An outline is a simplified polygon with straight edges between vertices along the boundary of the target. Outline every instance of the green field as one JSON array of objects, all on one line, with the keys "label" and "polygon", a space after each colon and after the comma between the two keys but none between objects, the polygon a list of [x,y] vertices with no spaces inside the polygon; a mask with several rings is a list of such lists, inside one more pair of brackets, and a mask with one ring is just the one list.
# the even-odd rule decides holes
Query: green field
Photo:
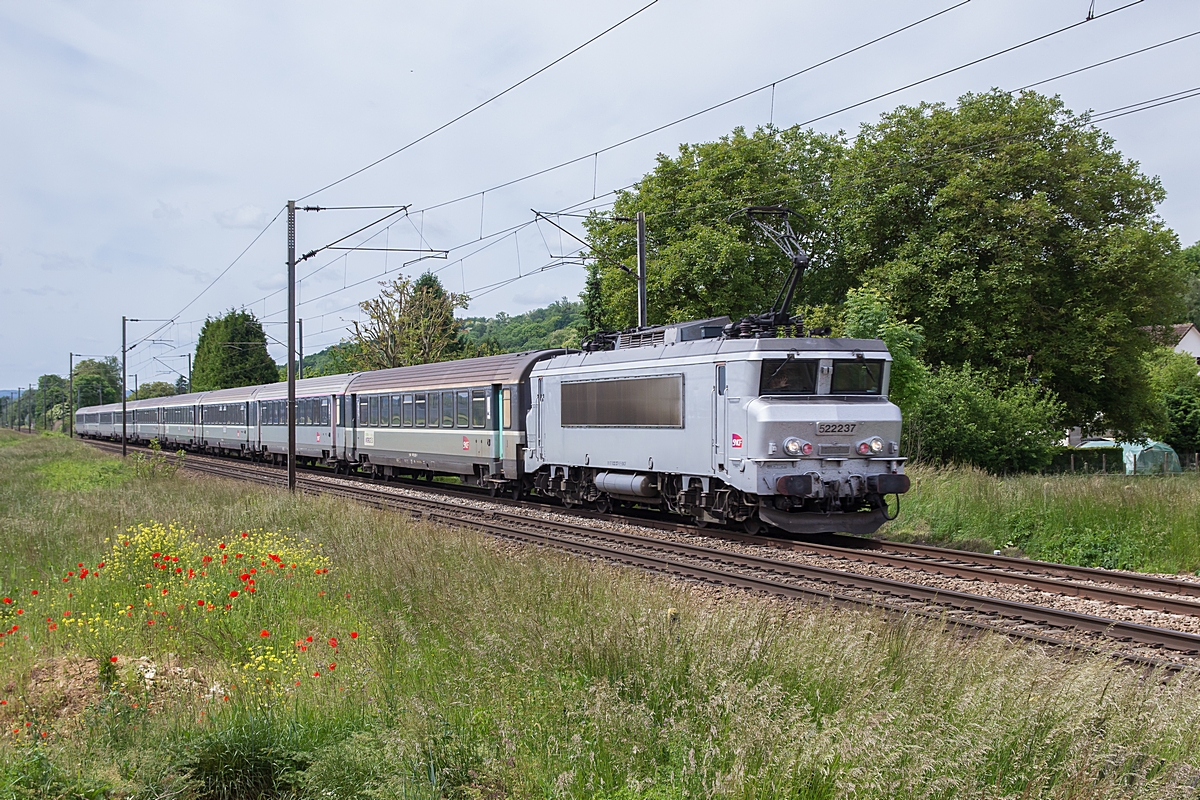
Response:
[{"label": "green field", "polygon": [[903,497],[900,517],[880,531],[885,537],[955,545],[977,550],[1016,548],[1031,558],[1106,568],[1172,573],[1200,571],[1200,474],[1192,472],[1167,476],[1083,475],[1021,475],[1001,478],[970,468],[931,469],[912,468],[913,490]]},{"label": "green field", "polygon": [[1200,776],[1200,680],[1144,674],[1097,657],[1074,660],[992,637],[969,641],[918,620],[887,621],[875,614],[780,602],[666,582],[641,573],[493,543],[484,537],[440,529],[330,498],[292,498],[282,491],[184,475],[144,477],[109,457],[60,437],[20,437],[0,430],[0,579],[5,602],[0,605],[0,798],[549,798],[749,798],[1194,797]]}]

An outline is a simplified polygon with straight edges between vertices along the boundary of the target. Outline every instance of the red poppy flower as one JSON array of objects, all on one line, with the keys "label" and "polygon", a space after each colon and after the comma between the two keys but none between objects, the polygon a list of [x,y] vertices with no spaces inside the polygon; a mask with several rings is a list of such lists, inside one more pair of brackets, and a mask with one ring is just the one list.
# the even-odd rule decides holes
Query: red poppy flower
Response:
[{"label": "red poppy flower", "polygon": [[38,590],[35,589],[31,591],[31,594],[35,596],[38,595]]},{"label": "red poppy flower", "polygon": [[318,678],[321,676],[320,675],[319,671],[314,671],[313,676],[314,678]]},{"label": "red poppy flower", "polygon": [[229,597],[234,598],[236,598],[239,594],[238,590],[233,590],[229,592]]},{"label": "red poppy flower", "polygon": [[153,625],[154,624],[154,620],[150,619],[152,620],[147,620],[147,624],[149,625]]},{"label": "red poppy flower", "polygon": [[249,574],[253,575],[257,573],[257,572],[256,568],[252,568],[249,570]]},{"label": "red poppy flower", "polygon": [[338,646],[338,639],[331,637],[328,641],[330,647],[335,648]]},{"label": "red poppy flower", "polygon": [[305,641],[309,643],[313,642],[313,638],[312,636],[308,636]]},{"label": "red poppy flower", "polygon": [[118,661],[118,657],[114,655],[110,657],[110,661],[111,663],[115,663]]},{"label": "red poppy flower", "polygon": [[307,645],[301,645],[300,648],[302,652],[306,652],[307,650]]},{"label": "red poppy flower", "polygon": [[10,604],[14,601],[9,597],[4,597],[2,602],[5,604]]},{"label": "red poppy flower", "polygon": [[197,605],[203,607],[205,604],[205,600],[201,599],[197,601]]},{"label": "red poppy flower", "polygon": [[246,532],[242,532],[241,535],[244,538],[248,538],[249,534]]},{"label": "red poppy flower", "polygon": [[355,640],[358,636],[358,633],[356,631],[350,633],[350,637]]},{"label": "red poppy flower", "polygon": [[270,636],[269,630],[263,629],[260,634],[261,637],[266,638]]},{"label": "red poppy flower", "polygon": [[52,631],[57,630],[57,624],[55,623],[51,623],[48,627],[48,629]]},{"label": "red poppy flower", "polygon": [[336,667],[336,663],[330,663],[328,667],[329,671],[333,671]]},{"label": "red poppy flower", "polygon": [[226,546],[225,543],[219,543],[218,546],[219,549],[225,549]]},{"label": "red poppy flower", "polygon": [[105,562],[102,561],[97,564],[96,569],[101,569],[105,567]]}]

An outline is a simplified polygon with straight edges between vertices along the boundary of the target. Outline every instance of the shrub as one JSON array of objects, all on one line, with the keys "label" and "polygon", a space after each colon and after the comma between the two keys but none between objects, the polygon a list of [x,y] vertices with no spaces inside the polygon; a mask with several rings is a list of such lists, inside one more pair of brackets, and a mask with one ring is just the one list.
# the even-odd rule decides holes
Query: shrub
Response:
[{"label": "shrub", "polygon": [[968,364],[956,369],[945,366],[929,374],[911,412],[905,422],[905,447],[907,455],[917,461],[934,464],[970,464],[995,473],[1034,471],[1049,466],[1057,441],[1063,436],[1059,424],[1064,408],[1052,393],[1030,383],[1005,387],[990,373],[974,369]]}]

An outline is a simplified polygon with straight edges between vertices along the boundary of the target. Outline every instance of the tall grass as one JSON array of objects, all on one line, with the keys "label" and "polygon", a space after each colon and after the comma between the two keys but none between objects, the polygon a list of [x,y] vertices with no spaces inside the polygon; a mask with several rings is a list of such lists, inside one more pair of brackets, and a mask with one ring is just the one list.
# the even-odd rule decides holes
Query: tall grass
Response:
[{"label": "tall grass", "polygon": [[1064,475],[1021,475],[1001,478],[973,468],[913,468],[913,490],[903,497],[900,518],[881,529],[883,536],[961,545],[973,549],[1019,548],[1031,557],[1089,566],[1163,572],[1193,572],[1200,569],[1200,473],[1165,476]]},{"label": "tall grass", "polygon": [[[1200,681],[1146,677],[1098,658],[1070,661],[994,637],[967,642],[922,621],[889,622],[873,614],[693,590],[638,573],[528,549],[507,548],[470,533],[448,531],[330,498],[292,498],[283,492],[210,479],[121,479],[77,491],[45,483],[46,464],[114,462],[61,439],[31,439],[0,449],[3,591],[10,596],[35,584],[53,594],[64,566],[101,560],[110,550],[113,530],[155,519],[188,522],[201,549],[240,530],[263,528],[317,543],[331,567],[308,584],[263,581],[262,597],[230,617],[231,647],[155,629],[112,640],[119,663],[101,675],[85,712],[72,718],[27,690],[31,670],[77,655],[77,648],[27,624],[30,639],[6,637],[0,655],[1,728],[0,761],[0,796],[75,797],[107,788],[129,797],[260,798],[602,797],[625,798],[742,797],[1188,797],[1200,775]],[[352,647],[340,643],[338,671],[287,685],[254,683],[230,663],[230,655],[261,642],[260,631],[343,631],[351,624],[359,635]],[[145,687],[134,668],[141,656],[203,673],[202,687],[219,684],[221,692]]]}]

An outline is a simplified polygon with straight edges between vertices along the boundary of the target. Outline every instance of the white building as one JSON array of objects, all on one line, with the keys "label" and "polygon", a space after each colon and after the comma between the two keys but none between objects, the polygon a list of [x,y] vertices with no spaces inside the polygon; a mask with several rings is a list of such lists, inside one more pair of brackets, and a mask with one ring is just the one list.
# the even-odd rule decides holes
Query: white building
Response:
[{"label": "white building", "polygon": [[1185,353],[1193,357],[1200,366],[1200,330],[1192,323],[1174,324],[1167,332],[1168,339],[1166,344],[1173,347],[1175,352]]}]

